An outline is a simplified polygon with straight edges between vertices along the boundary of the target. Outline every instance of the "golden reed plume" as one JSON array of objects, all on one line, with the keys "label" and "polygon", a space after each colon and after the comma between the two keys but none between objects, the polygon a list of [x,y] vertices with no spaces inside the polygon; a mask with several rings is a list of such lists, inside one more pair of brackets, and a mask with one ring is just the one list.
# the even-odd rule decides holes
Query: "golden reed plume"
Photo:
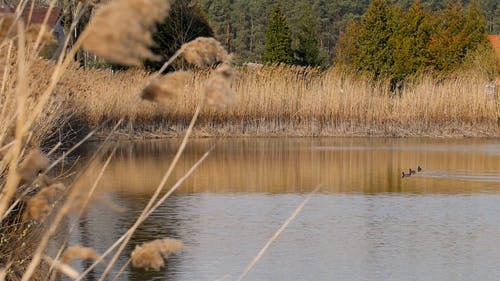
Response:
[{"label": "golden reed plume", "polygon": [[198,37],[198,38],[182,45],[181,49],[180,49],[182,57],[189,63],[201,68],[205,68],[213,65],[217,63],[223,63],[231,61],[231,57],[218,41],[213,38],[202,37]]},{"label": "golden reed plume", "polygon": [[234,103],[234,94],[231,86],[234,76],[234,71],[232,67],[228,64],[222,64],[213,72],[211,76],[207,82],[205,89],[205,95],[207,103],[208,104],[217,108],[223,109],[230,105]]},{"label": "golden reed plume", "polygon": [[149,101],[158,102],[162,102],[170,100],[174,100],[182,95],[187,82],[189,77],[189,73],[185,71],[177,71],[155,79],[150,82],[142,91],[141,98]]},{"label": "golden reed plume", "polygon": [[112,62],[127,65],[141,65],[143,59],[148,59],[153,60],[158,59],[149,48],[154,42],[151,32],[156,23],[160,22],[167,16],[170,9],[170,2],[167,0],[116,0],[108,3],[99,8],[88,27],[87,33],[83,43],[84,49]]},{"label": "golden reed plume", "polygon": [[83,260],[95,260],[99,259],[99,255],[93,248],[78,246],[74,246],[70,247],[63,253],[61,257],[61,261],[65,263],[70,263],[76,259]]},{"label": "golden reed plume", "polygon": [[166,259],[171,255],[181,250],[185,246],[182,242],[176,239],[167,238],[163,239],[160,239],[145,243],[140,246],[137,246],[131,254],[131,260],[133,267],[140,268],[147,270],[151,269],[157,271],[164,266],[164,259]]},{"label": "golden reed plume", "polygon": [[48,167],[49,161],[47,157],[41,153],[39,149],[32,149],[18,167],[17,171],[21,179],[21,183],[29,183],[33,182],[36,178],[38,174]]},{"label": "golden reed plume", "polygon": [[55,201],[57,199],[57,195],[61,194],[65,190],[65,186],[61,183],[57,183],[44,188],[34,196],[27,201],[26,211],[25,209],[24,216],[25,220],[34,220],[40,222],[44,220],[52,209],[52,205]]}]

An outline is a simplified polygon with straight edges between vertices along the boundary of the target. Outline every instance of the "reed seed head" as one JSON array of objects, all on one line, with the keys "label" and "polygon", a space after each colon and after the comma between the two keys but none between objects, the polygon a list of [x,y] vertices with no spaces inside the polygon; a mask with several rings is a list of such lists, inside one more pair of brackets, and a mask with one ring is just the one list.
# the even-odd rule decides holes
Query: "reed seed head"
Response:
[{"label": "reed seed head", "polygon": [[99,259],[99,255],[93,248],[78,246],[73,246],[71,247],[70,247],[63,253],[61,257],[61,261],[65,263],[70,263],[75,260],[77,259],[82,260],[95,260]]},{"label": "reed seed head", "polygon": [[142,90],[141,97],[142,99],[154,102],[161,102],[170,101],[175,99],[182,95],[187,81],[189,77],[188,72],[184,71],[178,71],[166,75],[162,77],[157,78],[152,81]]},{"label": "reed seed head", "polygon": [[99,8],[88,27],[88,35],[83,42],[83,48],[112,62],[127,65],[140,65],[143,59],[155,60],[159,58],[152,53],[149,47],[153,45],[154,41],[151,33],[156,23],[160,22],[167,16],[170,9],[170,1],[166,0],[116,0],[108,3]]},{"label": "reed seed head", "polygon": [[26,183],[31,183],[36,178],[39,173],[44,171],[49,165],[49,161],[47,157],[41,153],[39,149],[32,149],[18,167],[17,171],[21,179],[21,182]]},{"label": "reed seed head", "polygon": [[131,254],[131,260],[133,267],[140,268],[147,270],[151,269],[157,271],[164,266],[164,259],[166,259],[171,255],[181,250],[185,246],[182,242],[176,239],[166,238],[145,243],[140,246],[137,246]]},{"label": "reed seed head", "polygon": [[41,222],[46,218],[49,213],[56,198],[58,194],[61,194],[65,189],[64,184],[56,183],[58,184],[53,184],[48,187],[44,188],[40,191],[34,196],[27,201],[27,206],[24,214],[24,218],[29,220],[33,220]]},{"label": "reed seed head", "polygon": [[182,57],[191,64],[195,65],[198,67],[203,68],[211,66],[220,63],[230,62],[231,56],[227,52],[217,40],[213,38],[203,37],[198,37],[198,38],[182,45],[181,49],[180,49]]},{"label": "reed seed head", "polygon": [[234,76],[234,71],[232,67],[228,64],[222,64],[213,72],[211,76],[207,82],[205,89],[205,95],[207,104],[215,107],[220,109],[224,109],[228,106],[234,103],[234,94],[231,86]]}]

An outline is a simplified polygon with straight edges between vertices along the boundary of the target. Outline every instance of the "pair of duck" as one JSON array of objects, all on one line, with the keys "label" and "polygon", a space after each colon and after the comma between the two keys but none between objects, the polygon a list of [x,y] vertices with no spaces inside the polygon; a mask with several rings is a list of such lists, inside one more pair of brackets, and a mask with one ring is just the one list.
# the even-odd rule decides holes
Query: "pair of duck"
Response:
[{"label": "pair of duck", "polygon": [[403,170],[402,174],[402,178],[409,177],[412,175],[422,171],[422,168],[419,166],[418,166],[416,171],[411,169],[410,167],[408,174],[407,172],[406,174]]}]

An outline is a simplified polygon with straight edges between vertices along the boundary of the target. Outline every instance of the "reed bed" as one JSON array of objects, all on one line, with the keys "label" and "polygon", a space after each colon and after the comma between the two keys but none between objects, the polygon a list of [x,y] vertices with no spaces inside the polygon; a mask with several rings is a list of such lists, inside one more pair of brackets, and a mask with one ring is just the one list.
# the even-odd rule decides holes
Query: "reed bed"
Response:
[{"label": "reed bed", "polygon": [[[192,133],[200,135],[349,135],[353,134],[408,135],[498,135],[500,119],[498,98],[483,93],[486,80],[477,75],[438,81],[424,76],[415,84],[397,92],[390,91],[388,83],[376,82],[335,69],[326,70],[280,66],[233,69],[230,56],[214,38],[199,38],[184,44],[172,58],[164,64],[163,69],[180,56],[197,69],[173,74],[150,73],[135,67],[145,59],[156,59],[149,49],[153,43],[151,32],[156,23],[168,16],[171,2],[162,0],[116,0],[103,3],[74,43],[65,42],[61,56],[56,63],[40,59],[39,55],[50,40],[45,26],[27,26],[15,18],[3,22],[0,31],[0,150],[0,276],[5,275],[7,280],[53,280],[58,273],[80,281],[93,268],[101,263],[106,267],[98,280],[105,280],[137,229],[202,163],[214,149],[213,145],[173,183],[174,170]],[[46,250],[69,216],[76,216],[76,222],[88,206],[116,151],[109,153],[107,159],[90,182],[78,181],[87,169],[83,169],[69,180],[63,182],[64,170],[54,171],[55,166],[104,126],[106,140],[114,136],[135,137],[184,136],[172,160],[162,175],[149,201],[131,227],[102,254],[82,245],[68,245],[66,241],[57,246],[57,255]],[[168,238],[138,247],[137,253],[129,258],[132,266],[155,270],[161,268],[168,257],[182,248],[182,242]],[[121,72],[95,69],[84,69],[74,65],[73,59],[81,47],[112,62],[133,66],[130,70]],[[95,261],[85,272],[77,272],[69,263],[75,259]],[[68,144],[69,131],[78,130],[86,126],[75,145]],[[79,1],[76,8],[78,18],[90,1]],[[23,10],[28,1],[19,1],[18,13]],[[51,154],[66,145],[61,156]],[[161,251],[149,252],[159,245]],[[51,8],[56,4],[54,0],[48,4]],[[78,22],[72,22],[72,30]]]},{"label": "reed bed", "polygon": [[[232,87],[235,93],[235,101],[230,108],[203,108],[194,134],[201,136],[223,135],[228,136],[422,136],[500,136],[500,97],[486,93],[485,86],[489,81],[477,74],[464,74],[453,78],[437,80],[429,76],[422,76],[413,83],[398,91],[391,91],[389,83],[372,81],[335,68],[325,70],[287,66],[271,66],[255,68],[243,67],[237,69]],[[76,70],[68,88],[79,93],[71,96],[73,107],[81,118],[94,125],[108,118],[117,119],[124,117],[127,121],[119,130],[124,138],[140,138],[176,136],[185,129],[209,79],[209,71],[187,71],[182,73],[186,77],[186,83],[161,106],[141,101],[137,95],[151,75],[141,70],[133,70],[112,73],[104,70]]]}]

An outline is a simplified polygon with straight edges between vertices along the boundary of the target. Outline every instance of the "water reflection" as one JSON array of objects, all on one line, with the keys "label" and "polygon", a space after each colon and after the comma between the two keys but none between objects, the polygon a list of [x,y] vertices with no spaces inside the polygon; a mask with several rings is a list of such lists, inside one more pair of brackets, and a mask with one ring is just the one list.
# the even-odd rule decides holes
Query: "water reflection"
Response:
[{"label": "water reflection", "polygon": [[[316,184],[323,182],[323,188],[269,250],[249,276],[249,280],[498,280],[500,257],[500,221],[498,217],[500,210],[500,153],[500,140],[366,139],[230,139],[220,142],[217,148],[175,195],[170,198],[138,229],[113,271],[119,270],[137,244],[164,237],[179,238],[186,244],[186,249],[168,260],[165,268],[157,273],[128,268],[120,280],[234,280],[260,249]],[[117,153],[107,170],[99,187],[102,197],[127,210],[123,212],[116,212],[101,204],[95,204],[78,224],[78,229],[71,236],[70,243],[94,247],[102,253],[133,224],[166,170],[179,143],[174,141],[119,143]],[[192,140],[173,175],[178,179],[214,143],[212,139]],[[107,156],[102,154],[101,159],[94,161],[80,183],[82,187],[91,185]],[[400,178],[401,171],[418,165],[424,168],[423,172],[409,178]],[[87,280],[96,280],[103,268],[99,267]]]},{"label": "water reflection", "polygon": [[[208,192],[255,192],[278,193],[308,191],[318,183],[323,183],[323,192],[375,193],[394,192],[441,193],[461,193],[500,190],[500,141],[496,140],[363,139],[227,139],[218,144],[217,148],[184,185],[180,192],[185,193]],[[168,166],[178,146],[178,141],[160,141],[156,142],[118,143],[118,152],[105,173],[100,189],[137,194],[149,194],[156,188]],[[192,140],[174,173],[174,179],[181,177],[202,154],[206,151],[213,141],[210,139]],[[92,164],[86,179],[90,182],[95,179],[105,158],[104,157]],[[411,168],[416,169],[418,164],[424,168],[423,172],[409,178],[401,178],[401,172]]]}]

